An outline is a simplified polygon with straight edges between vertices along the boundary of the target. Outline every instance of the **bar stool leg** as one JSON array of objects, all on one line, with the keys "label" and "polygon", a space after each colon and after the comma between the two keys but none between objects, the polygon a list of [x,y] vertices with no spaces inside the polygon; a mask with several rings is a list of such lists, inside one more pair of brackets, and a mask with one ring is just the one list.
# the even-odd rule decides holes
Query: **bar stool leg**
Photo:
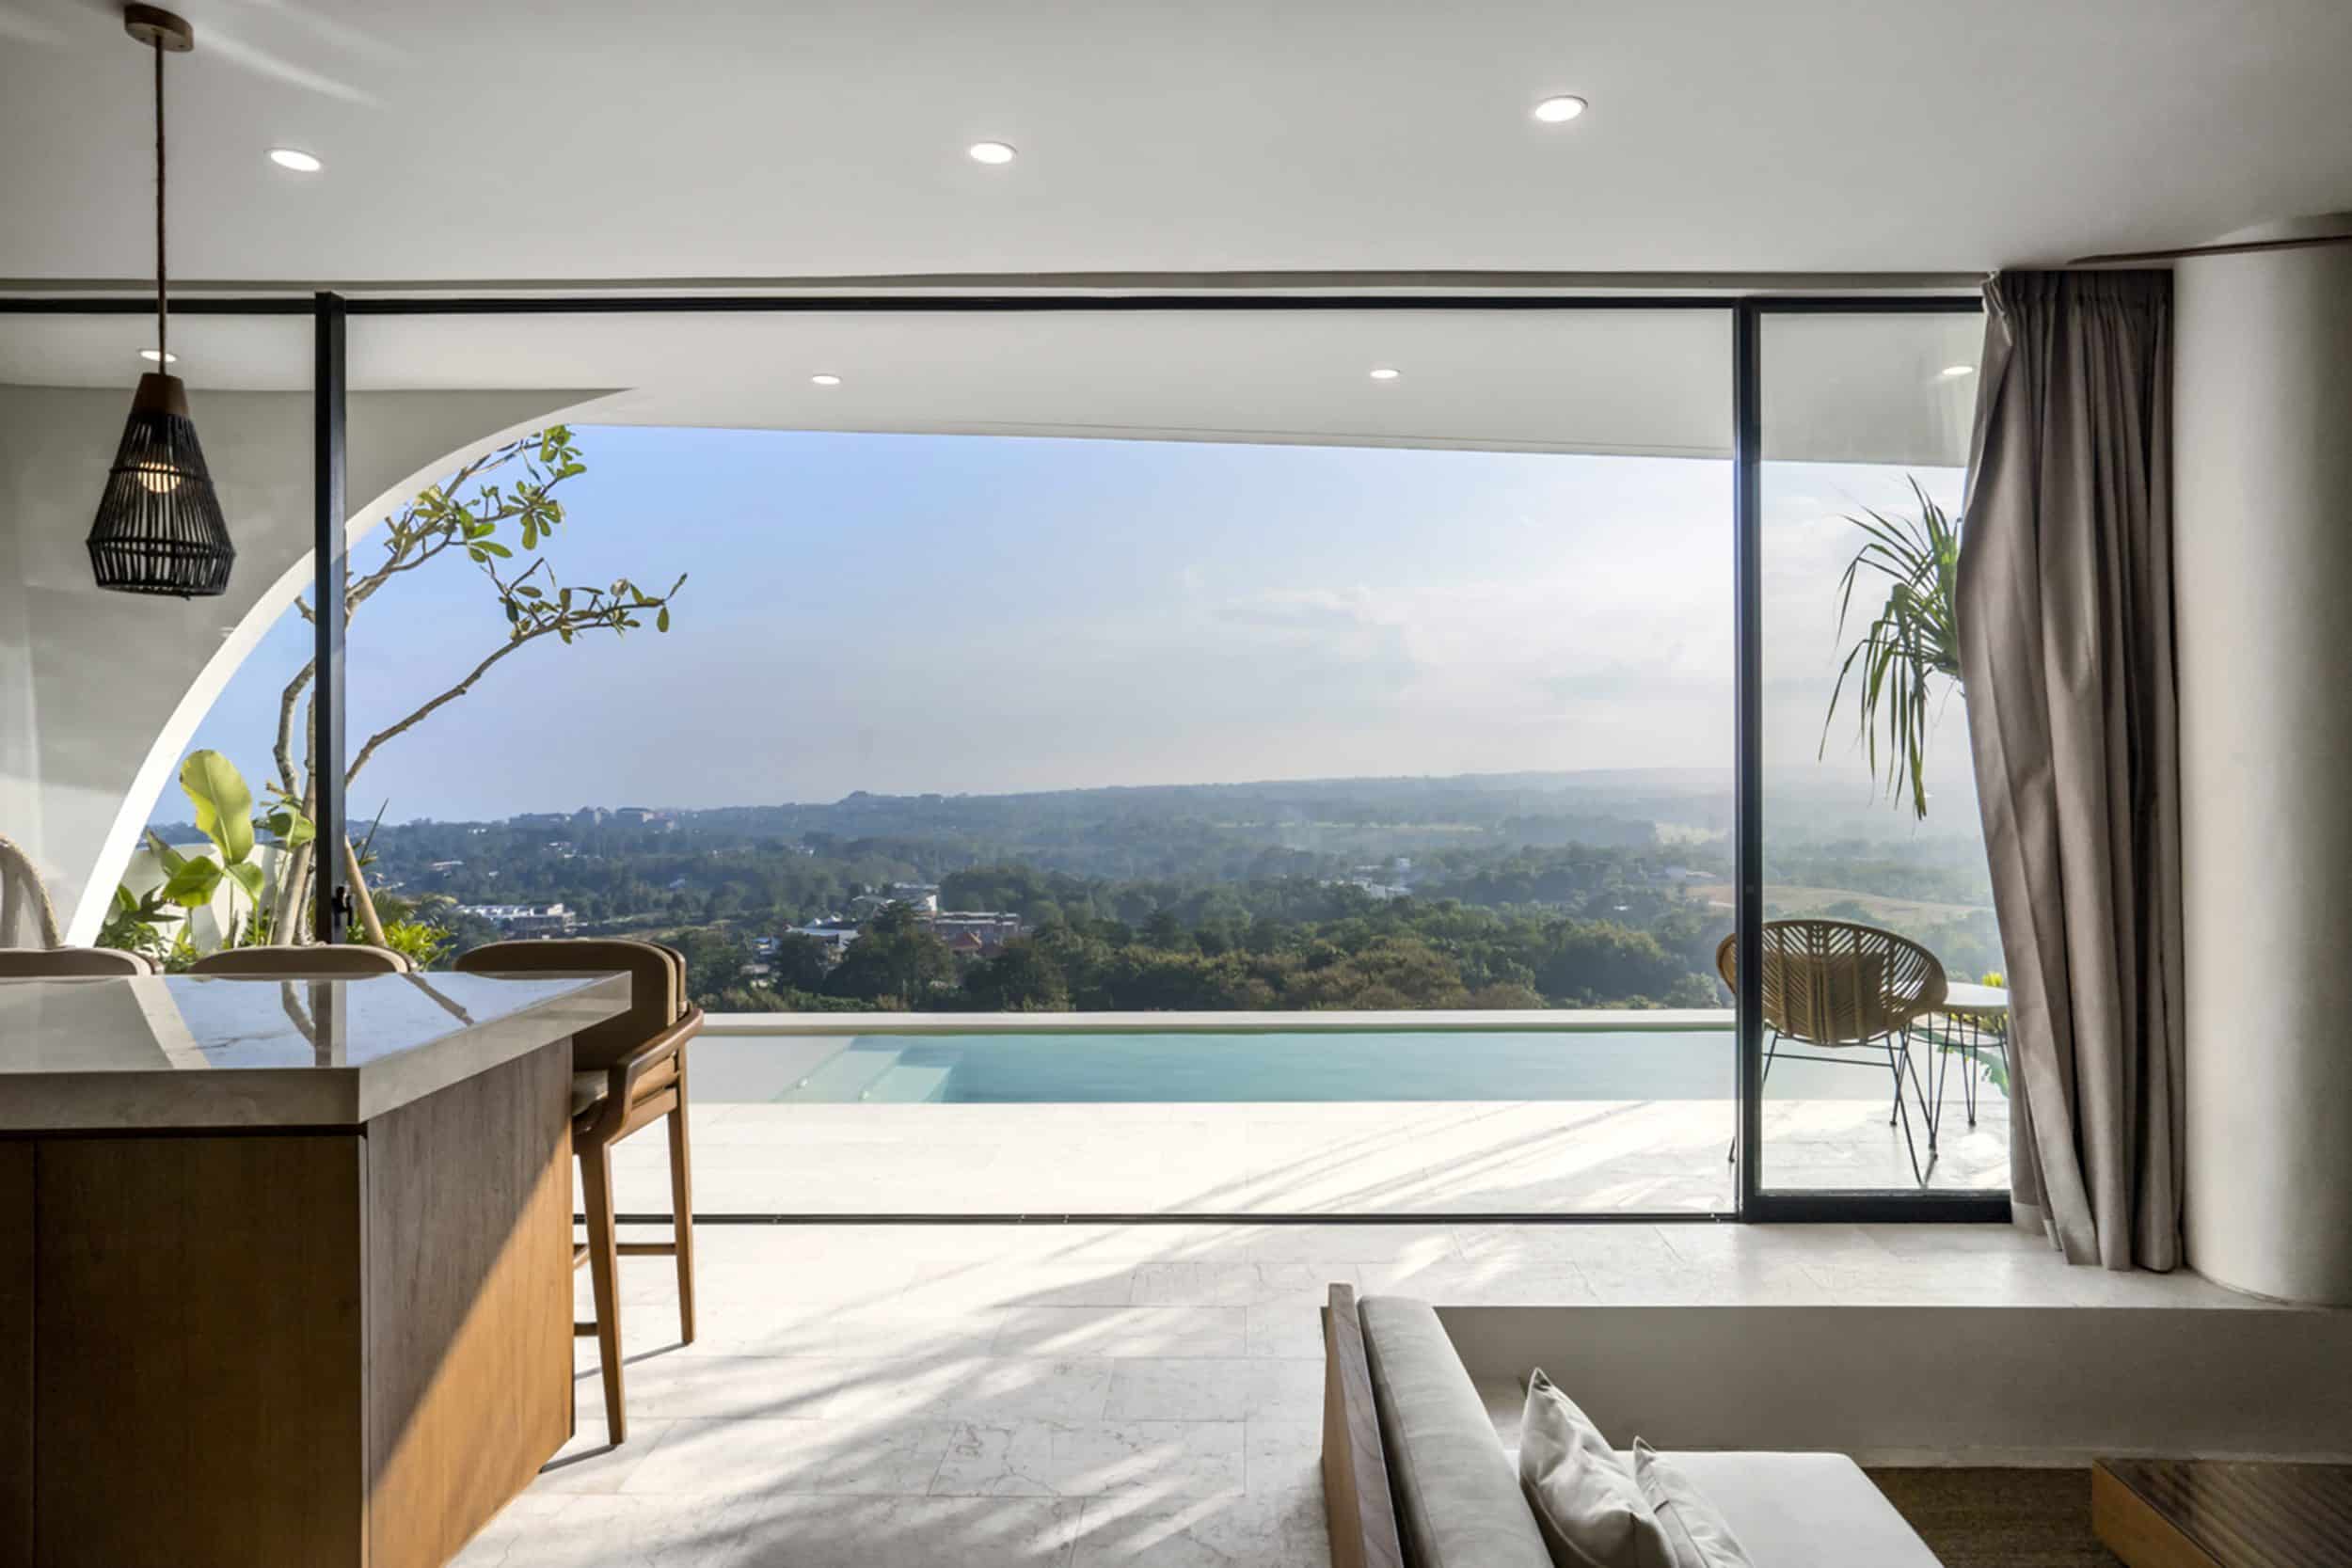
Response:
[{"label": "bar stool leg", "polygon": [[678,1291],[681,1343],[692,1344],[696,1333],[694,1284],[692,1201],[685,1069],[681,1056],[676,1105],[667,1119],[675,1262]]},{"label": "bar stool leg", "polygon": [[599,1362],[605,1401],[609,1442],[616,1446],[626,1439],[620,1325],[618,1320],[618,1248],[612,1191],[610,1145],[599,1143],[580,1152]]}]

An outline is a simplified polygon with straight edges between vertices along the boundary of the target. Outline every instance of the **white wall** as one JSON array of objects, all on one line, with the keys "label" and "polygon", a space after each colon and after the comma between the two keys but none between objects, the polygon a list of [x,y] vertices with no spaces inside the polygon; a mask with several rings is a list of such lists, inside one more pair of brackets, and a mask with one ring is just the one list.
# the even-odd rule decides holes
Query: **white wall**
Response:
[{"label": "white wall", "polygon": [[[191,391],[194,417],[239,553],[228,594],[216,599],[183,600],[102,592],[95,587],[83,543],[128,409],[130,372],[118,389],[0,385],[0,832],[24,847],[40,868],[73,942],[94,938],[103,901],[197,722],[248,650],[310,576],[311,405],[308,391]],[[576,391],[378,392],[352,397],[349,488],[358,537],[392,499],[428,482],[452,457],[580,400]]]},{"label": "white wall", "polygon": [[2199,1272],[2235,1288],[2297,1301],[2352,1302],[2352,245],[2191,260],[2176,271],[2177,605],[2185,894],[2188,1257]]}]

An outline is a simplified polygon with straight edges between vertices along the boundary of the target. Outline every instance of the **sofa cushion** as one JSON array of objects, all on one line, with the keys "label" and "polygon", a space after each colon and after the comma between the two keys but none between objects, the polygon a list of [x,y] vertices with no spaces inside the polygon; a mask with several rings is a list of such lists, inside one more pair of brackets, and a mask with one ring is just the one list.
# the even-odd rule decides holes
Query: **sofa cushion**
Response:
[{"label": "sofa cushion", "polygon": [[1555,1568],[1677,1568],[1666,1535],[1632,1473],[1581,1410],[1538,1369],[1530,1377],[1519,1435],[1518,1479]]},{"label": "sofa cushion", "polygon": [[1662,1456],[1677,1467],[1723,1517],[1756,1568],[1940,1568],[1939,1561],[1858,1465],[1841,1454],[1756,1452],[1671,1452]]},{"label": "sofa cushion", "polygon": [[1668,1544],[1673,1568],[1755,1568],[1733,1531],[1713,1504],[1679,1467],[1637,1438],[1633,1452],[1633,1475],[1642,1496],[1658,1521]]},{"label": "sofa cushion", "polygon": [[1434,1311],[1427,1304],[1401,1297],[1373,1296],[1361,1301],[1359,1314],[1403,1546],[1410,1568],[1551,1568],[1551,1560],[1488,1415]]}]

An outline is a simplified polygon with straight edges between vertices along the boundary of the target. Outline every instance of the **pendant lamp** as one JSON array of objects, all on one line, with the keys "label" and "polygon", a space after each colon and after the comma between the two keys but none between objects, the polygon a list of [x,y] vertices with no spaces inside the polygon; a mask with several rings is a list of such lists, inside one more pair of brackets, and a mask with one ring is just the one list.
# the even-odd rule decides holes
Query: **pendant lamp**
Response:
[{"label": "pendant lamp", "polygon": [[165,200],[164,55],[192,49],[193,30],[183,19],[153,7],[129,4],[123,11],[126,32],[154,52],[157,372],[142,375],[87,543],[98,586],[104,589],[187,597],[218,595],[225,591],[235,554],[188,410],[184,385],[168,372]]}]

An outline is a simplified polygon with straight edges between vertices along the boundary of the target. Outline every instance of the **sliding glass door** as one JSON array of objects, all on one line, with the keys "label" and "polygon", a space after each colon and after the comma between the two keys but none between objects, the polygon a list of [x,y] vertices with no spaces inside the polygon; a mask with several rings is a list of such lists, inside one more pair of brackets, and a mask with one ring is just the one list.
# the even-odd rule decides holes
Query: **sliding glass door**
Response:
[{"label": "sliding glass door", "polygon": [[1954,583],[1981,321],[1973,311],[1763,310],[1757,324],[1759,702],[1761,886],[1757,1188],[1763,1195],[1848,1195],[1867,1200],[1934,1201],[2006,1189],[2009,1091],[2000,953],[1975,791],[1954,623]]}]

